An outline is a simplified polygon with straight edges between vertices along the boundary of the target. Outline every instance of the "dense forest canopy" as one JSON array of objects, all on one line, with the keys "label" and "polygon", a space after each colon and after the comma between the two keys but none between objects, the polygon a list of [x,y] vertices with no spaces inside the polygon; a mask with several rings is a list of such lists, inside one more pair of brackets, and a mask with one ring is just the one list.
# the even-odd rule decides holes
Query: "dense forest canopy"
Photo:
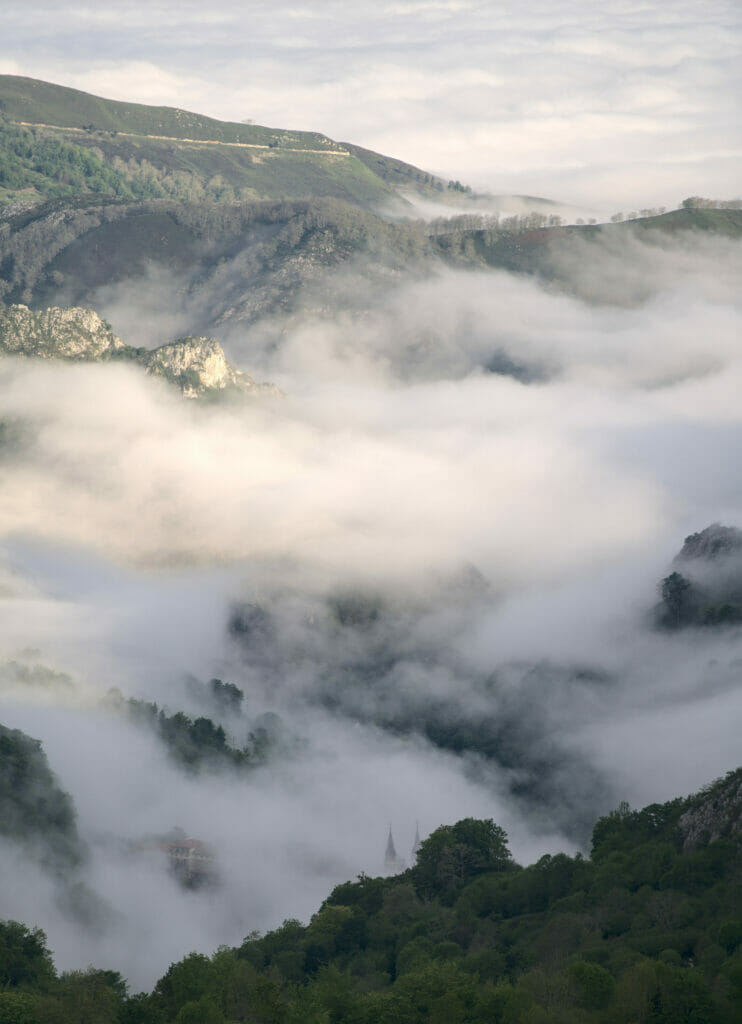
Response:
[{"label": "dense forest canopy", "polygon": [[[634,811],[625,805],[595,823],[591,856],[547,855],[528,867],[518,866],[510,856],[504,831],[492,821],[467,819],[437,829],[421,843],[416,863],[398,876],[366,877],[337,886],[306,926],[293,919],[263,936],[249,935],[239,948],[223,948],[212,955],[194,952],[170,966],[149,994],[130,995],[119,973],[94,969],[56,974],[43,932],[10,920],[0,924],[0,1009],[7,1024],[186,1024],[255,1024],[394,1024],[529,1024],[533,1022],[601,1024],[735,1024],[742,1001],[742,905],[739,883],[742,806],[742,768],[694,796]],[[712,828],[699,835],[699,820]]]}]

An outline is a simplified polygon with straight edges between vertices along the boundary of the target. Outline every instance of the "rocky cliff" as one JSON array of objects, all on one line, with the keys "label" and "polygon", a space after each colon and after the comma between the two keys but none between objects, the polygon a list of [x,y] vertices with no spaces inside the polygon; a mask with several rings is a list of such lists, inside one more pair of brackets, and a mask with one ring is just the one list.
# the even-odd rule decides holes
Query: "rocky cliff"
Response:
[{"label": "rocky cliff", "polygon": [[140,360],[147,373],[162,377],[178,386],[187,398],[196,398],[228,392],[255,395],[276,395],[280,393],[274,385],[257,383],[252,377],[232,367],[227,361],[222,347],[215,339],[206,337],[186,337],[164,345],[145,354]]},{"label": "rocky cliff", "polygon": [[205,398],[225,394],[248,395],[279,395],[279,390],[274,385],[257,383],[254,379],[230,365],[219,342],[208,337],[186,337],[152,350],[127,345],[113,333],[111,326],[92,310],[78,307],[53,307],[36,313],[23,304],[0,308],[0,354],[32,358],[55,359],[80,362],[127,361],[139,365],[148,374],[161,377],[178,387],[186,398]]},{"label": "rocky cliff", "polygon": [[0,308],[0,351],[5,353],[38,358],[51,358],[82,361],[94,361],[109,358],[123,352],[127,347],[113,332],[110,325],[92,310],[76,307],[54,307],[35,313],[24,305],[12,305],[5,309]]},{"label": "rocky cliff", "polygon": [[737,769],[692,798],[691,805],[679,819],[679,826],[683,839],[683,850],[691,850],[718,839],[725,838],[742,841],[742,769]]}]

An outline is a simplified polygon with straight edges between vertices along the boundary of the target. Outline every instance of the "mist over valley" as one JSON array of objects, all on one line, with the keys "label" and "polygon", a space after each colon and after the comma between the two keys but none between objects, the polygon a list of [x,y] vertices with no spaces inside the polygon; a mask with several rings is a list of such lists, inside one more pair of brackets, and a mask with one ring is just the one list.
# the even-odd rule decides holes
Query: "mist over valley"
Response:
[{"label": "mist over valley", "polygon": [[[495,194],[321,133],[217,120],[174,108],[116,102],[23,76],[0,74],[0,851],[5,883],[0,911],[0,1019],[140,1022],[329,1021],[671,1021],[674,1006],[711,1007],[701,1020],[725,1024],[738,1008],[742,911],[732,894],[739,867],[739,780],[740,748],[742,636],[741,202],[689,196],[597,222],[576,200]],[[23,937],[38,974],[12,974],[2,955]],[[68,1008],[95,980],[100,1017]],[[428,996],[397,994],[427,971]],[[645,988],[665,1016],[645,1017]],[[565,987],[547,998],[544,979],[559,975]],[[461,976],[485,987],[465,995]]]}]

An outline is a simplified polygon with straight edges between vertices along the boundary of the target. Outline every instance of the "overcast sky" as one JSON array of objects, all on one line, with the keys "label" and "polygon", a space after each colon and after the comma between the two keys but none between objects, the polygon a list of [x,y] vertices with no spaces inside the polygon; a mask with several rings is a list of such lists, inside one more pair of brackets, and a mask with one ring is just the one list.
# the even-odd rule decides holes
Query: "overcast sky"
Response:
[{"label": "overcast sky", "polygon": [[691,193],[728,199],[741,193],[739,102],[742,85],[742,6],[735,0],[677,0],[671,3],[610,0],[599,5],[589,0],[483,2],[479,0],[414,0],[304,3],[300,0],[193,3],[115,2],[107,8],[61,0],[5,0],[0,11],[0,72],[39,77],[114,98],[180,106],[226,119],[247,119],[277,127],[321,130],[335,138],[361,144],[492,191],[537,194],[609,211],[661,204],[671,207]]}]

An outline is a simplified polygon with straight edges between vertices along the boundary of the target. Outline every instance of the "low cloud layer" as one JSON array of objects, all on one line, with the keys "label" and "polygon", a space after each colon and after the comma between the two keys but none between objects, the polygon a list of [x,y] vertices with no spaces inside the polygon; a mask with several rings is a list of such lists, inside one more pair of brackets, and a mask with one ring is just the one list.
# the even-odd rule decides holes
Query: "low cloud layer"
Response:
[{"label": "low cloud layer", "polygon": [[[689,791],[737,764],[739,634],[663,635],[651,629],[656,586],[686,534],[713,521],[742,523],[742,496],[737,461],[740,442],[738,242],[677,239],[662,247],[630,238],[617,245],[556,252],[562,285],[500,274],[446,272],[430,281],[412,280],[331,321],[315,310],[253,331],[236,327],[225,341],[239,366],[279,382],[287,397],[245,406],[196,406],[130,367],[5,360],[0,366],[3,407],[0,592],[1,722],[42,740],[52,767],[75,801],[89,857],[82,880],[101,902],[88,925],[72,919],[58,885],[3,840],[1,862],[18,882],[0,912],[46,929],[59,966],[110,965],[145,987],[190,949],[209,950],[294,915],[307,919],[335,882],[380,870],[389,823],[404,857],[419,821],[421,833],[468,815],[492,817],[507,829],[518,860],[585,845],[590,818],[627,798],[634,806]],[[284,741],[248,774],[183,772],[154,733],[127,720],[101,701],[111,686],[174,711],[202,714],[187,677],[227,679],[245,691],[246,714],[223,719],[229,738],[238,746],[266,711],[281,716]],[[133,855],[127,844],[177,826],[216,847],[221,887],[184,893],[158,862]],[[526,377],[492,372],[496,354],[542,371]]]}]

